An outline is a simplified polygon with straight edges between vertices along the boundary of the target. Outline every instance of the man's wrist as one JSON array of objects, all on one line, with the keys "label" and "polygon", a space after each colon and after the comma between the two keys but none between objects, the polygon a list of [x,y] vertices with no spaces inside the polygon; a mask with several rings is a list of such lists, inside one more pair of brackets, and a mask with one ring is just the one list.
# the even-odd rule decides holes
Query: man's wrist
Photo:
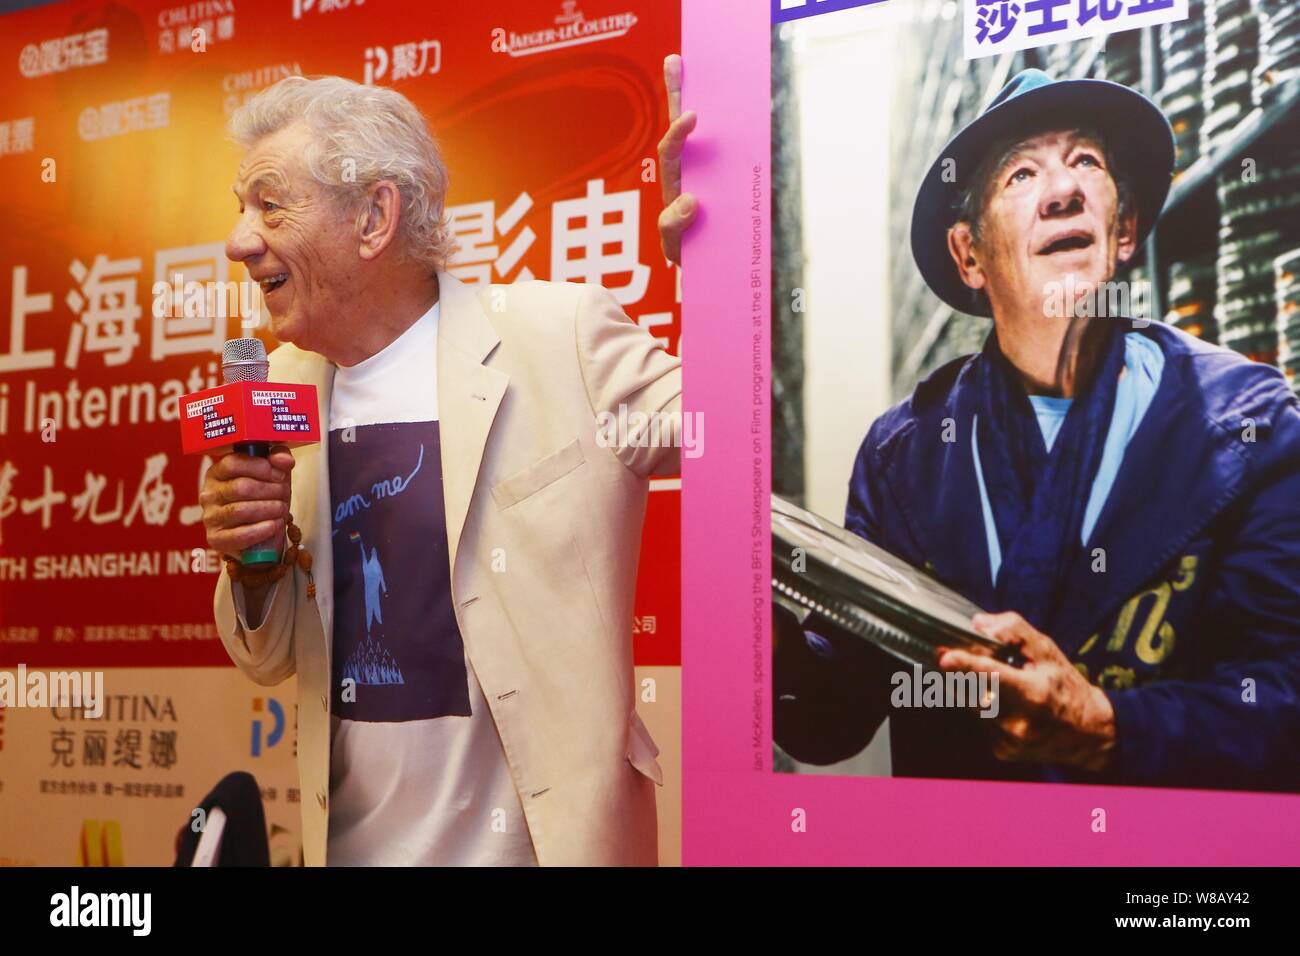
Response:
[{"label": "man's wrist", "polygon": [[1094,702],[1092,709],[1092,718],[1088,723],[1089,732],[1095,741],[1083,763],[1083,768],[1096,774],[1109,769],[1115,759],[1116,747],[1116,732],[1115,711],[1108,695],[1101,688],[1093,686]]}]

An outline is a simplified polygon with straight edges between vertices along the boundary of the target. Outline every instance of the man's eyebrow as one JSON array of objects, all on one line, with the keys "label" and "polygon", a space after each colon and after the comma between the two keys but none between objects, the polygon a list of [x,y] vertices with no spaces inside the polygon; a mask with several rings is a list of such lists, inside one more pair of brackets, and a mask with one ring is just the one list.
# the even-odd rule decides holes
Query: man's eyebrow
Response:
[{"label": "man's eyebrow", "polygon": [[[1018,161],[1028,158],[1033,158],[1029,154],[1033,153],[1036,148],[1033,144],[1036,138],[1030,138],[1011,145],[1006,148],[996,166],[995,171],[999,172]],[[1102,144],[1096,136],[1088,133],[1082,133],[1071,136],[1065,143],[1065,151],[1069,152],[1081,146],[1098,150],[1102,149]]]},{"label": "man's eyebrow", "polygon": [[1022,159],[1031,151],[1026,142],[1022,142],[1007,148],[1004,152],[994,168],[994,174],[1000,174],[1010,166]]},{"label": "man's eyebrow", "polygon": [[[287,185],[283,178],[278,175],[270,173],[261,173],[248,183],[247,192],[251,194],[265,185],[274,190],[283,190]],[[232,189],[237,199],[243,200],[240,194],[238,181],[232,185]]]}]

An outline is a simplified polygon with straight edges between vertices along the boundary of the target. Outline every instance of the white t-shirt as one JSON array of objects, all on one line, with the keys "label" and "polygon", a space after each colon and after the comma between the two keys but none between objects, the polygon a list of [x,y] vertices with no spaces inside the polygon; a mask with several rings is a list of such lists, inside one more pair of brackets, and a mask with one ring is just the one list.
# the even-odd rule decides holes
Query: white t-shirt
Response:
[{"label": "white t-shirt", "polygon": [[494,722],[464,649],[453,611],[440,453],[436,373],[438,308],[436,304],[394,342],[361,364],[336,370],[330,408],[329,453],[334,591],[332,710],[338,718],[331,745],[328,865],[533,865],[537,860]]}]

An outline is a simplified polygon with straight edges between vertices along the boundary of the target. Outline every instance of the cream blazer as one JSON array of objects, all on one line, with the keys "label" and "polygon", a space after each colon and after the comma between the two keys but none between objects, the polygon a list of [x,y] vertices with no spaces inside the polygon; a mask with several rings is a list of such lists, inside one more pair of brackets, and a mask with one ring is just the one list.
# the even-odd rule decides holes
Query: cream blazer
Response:
[{"label": "cream blazer", "polygon": [[[544,865],[655,865],[657,858],[654,784],[663,785],[655,745],[635,711],[632,641],[633,599],[649,476],[677,473],[680,435],[681,363],[625,315],[611,294],[595,285],[537,281],[471,288],[440,272],[437,385],[452,598],[465,649],[492,712],[539,862]],[[256,683],[270,686],[297,675],[299,765],[304,858],[307,865],[325,865],[327,844],[332,717],[330,692],[333,598],[328,443],[295,449],[291,509],[314,559],[315,600],[308,599],[306,576],[297,571],[274,586],[259,627],[247,629],[241,590],[222,572],[213,598],[217,628],[232,661]],[[318,391],[322,431],[327,430],[334,365],[321,356],[284,343],[270,355],[270,381],[314,384]],[[656,447],[611,443],[600,412],[618,416],[621,405],[627,412],[664,413],[676,426]],[[505,571],[493,570],[494,554],[505,559]]]}]

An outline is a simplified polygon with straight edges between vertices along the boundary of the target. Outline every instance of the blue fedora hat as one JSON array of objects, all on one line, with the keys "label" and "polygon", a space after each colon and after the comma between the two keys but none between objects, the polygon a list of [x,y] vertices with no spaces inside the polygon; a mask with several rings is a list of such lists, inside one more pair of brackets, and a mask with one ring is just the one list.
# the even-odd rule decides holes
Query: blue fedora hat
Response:
[{"label": "blue fedora hat", "polygon": [[947,231],[960,218],[957,207],[970,179],[995,143],[1010,136],[1053,128],[1092,127],[1106,136],[1110,149],[1120,151],[1132,184],[1138,219],[1138,241],[1145,239],[1156,222],[1169,191],[1174,163],[1174,137],[1169,122],[1159,108],[1145,96],[1122,84],[1092,79],[1055,80],[1041,70],[1029,69],[1016,75],[978,117],[952,138],[923,178],[913,207],[911,242],[914,259],[925,281],[938,297],[958,311],[978,315],[991,316],[986,297],[976,295],[963,283],[947,247]]}]

